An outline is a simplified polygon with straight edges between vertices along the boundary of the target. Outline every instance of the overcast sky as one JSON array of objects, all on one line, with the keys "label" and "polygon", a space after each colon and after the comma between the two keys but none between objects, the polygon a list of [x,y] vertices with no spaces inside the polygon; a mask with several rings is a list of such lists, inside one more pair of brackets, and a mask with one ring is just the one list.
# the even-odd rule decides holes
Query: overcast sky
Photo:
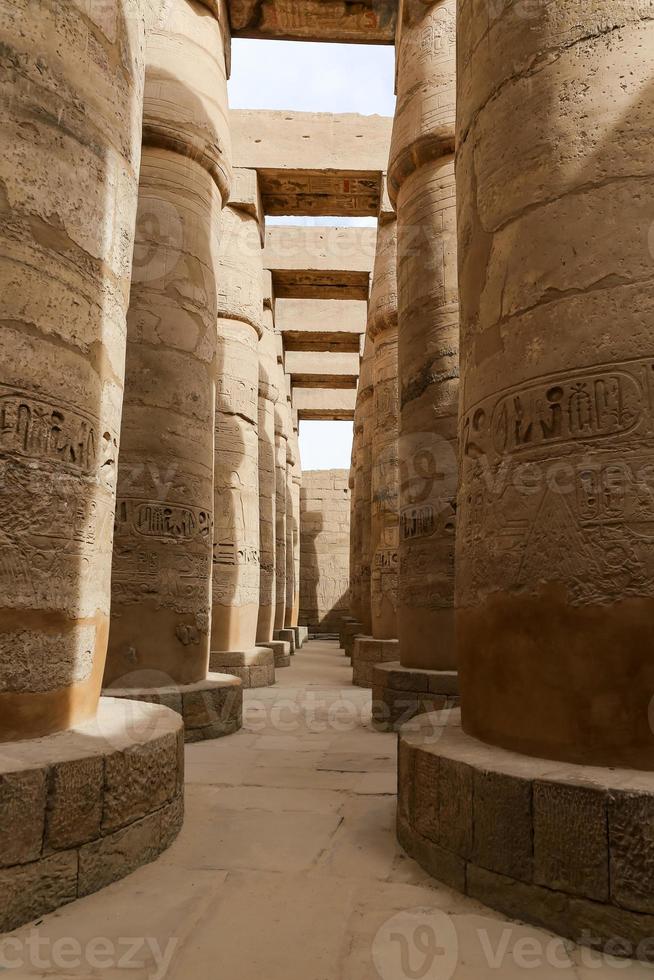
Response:
[{"label": "overcast sky", "polygon": [[231,107],[236,108],[341,112],[351,112],[392,116],[394,112],[394,47],[235,39],[232,43],[232,74],[229,91]]},{"label": "overcast sky", "polygon": [[[394,47],[234,39],[232,49],[232,76],[228,87],[231,108],[337,112],[351,112],[392,116],[395,108],[394,85]],[[349,468],[350,463],[353,425],[345,422],[303,422],[300,426],[300,450],[303,469]],[[308,218],[302,221],[308,224],[375,224],[374,219]],[[269,223],[300,223],[300,218],[269,219]]]}]

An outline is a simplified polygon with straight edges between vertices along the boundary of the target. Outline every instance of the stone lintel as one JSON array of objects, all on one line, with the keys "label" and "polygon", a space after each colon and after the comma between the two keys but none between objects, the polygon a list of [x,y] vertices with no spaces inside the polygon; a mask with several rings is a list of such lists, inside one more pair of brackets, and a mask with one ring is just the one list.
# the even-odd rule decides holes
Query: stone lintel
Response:
[{"label": "stone lintel", "polygon": [[346,171],[324,170],[293,171],[277,169],[258,170],[262,197],[266,214],[273,216],[326,216],[349,217],[377,217],[380,205],[380,174],[373,171]]},{"label": "stone lintel", "polygon": [[360,272],[335,269],[331,270],[273,270],[273,281],[276,297],[287,298],[327,300],[364,300],[369,296],[370,276],[369,272]]},{"label": "stone lintel", "polygon": [[230,114],[234,166],[255,169],[260,173],[315,174],[373,174],[378,181],[388,164],[393,121],[391,117],[287,111],[251,110],[232,110]]},{"label": "stone lintel", "polygon": [[283,335],[286,351],[313,351],[320,352],[331,351],[360,354],[361,338],[365,336],[367,315],[367,301],[361,300],[283,299],[276,303],[276,330]]},{"label": "stone lintel", "polygon": [[228,0],[232,33],[236,37],[345,43],[390,44],[394,42],[397,17],[397,0],[339,0],[327,3],[322,0]]},{"label": "stone lintel", "polygon": [[325,420],[348,421],[353,420],[356,400],[356,390],[343,388],[328,389],[324,388],[293,388],[293,406],[297,411],[300,420]]},{"label": "stone lintel", "polygon": [[267,228],[263,264],[274,273],[283,271],[332,272],[371,274],[373,270],[376,246],[376,229],[365,227],[320,227],[296,225],[275,225]]},{"label": "stone lintel", "polygon": [[293,386],[297,388],[356,388],[359,374],[359,357],[356,353],[292,351],[287,350],[285,356],[285,369],[290,375]]},{"label": "stone lintel", "polygon": [[417,717],[400,731],[399,749],[398,838],[411,857],[436,878],[507,915],[556,932],[577,942],[611,951],[613,955],[654,960],[654,864],[650,857],[650,829],[654,820],[654,773],[616,768],[582,766],[524,756],[480,742],[462,731],[459,710],[446,710]]}]

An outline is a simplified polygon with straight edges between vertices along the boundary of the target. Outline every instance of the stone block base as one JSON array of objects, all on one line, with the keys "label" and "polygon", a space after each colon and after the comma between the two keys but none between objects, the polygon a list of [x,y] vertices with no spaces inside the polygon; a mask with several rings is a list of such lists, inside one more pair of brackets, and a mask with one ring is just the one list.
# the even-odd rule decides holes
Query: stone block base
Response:
[{"label": "stone block base", "polygon": [[654,961],[654,866],[651,844],[654,821],[654,773],[582,766],[531,758],[490,746],[464,734],[458,709],[416,717],[399,735],[398,839],[405,849],[421,866],[439,880],[510,917],[549,929],[577,942],[616,955]]},{"label": "stone block base", "polygon": [[307,640],[309,636],[309,632],[308,627],[304,626],[297,626],[293,628],[295,634],[295,638],[296,650],[302,648]]},{"label": "stone block base", "polygon": [[291,648],[288,642],[281,640],[275,640],[259,644],[273,651],[274,659],[274,665],[276,669],[281,668],[289,667],[291,663]]},{"label": "stone block base", "polygon": [[454,671],[434,671],[403,667],[398,661],[374,665],[372,673],[372,713],[373,727],[380,732],[398,731],[401,726],[418,715],[447,708],[458,707],[460,700],[458,694],[458,673]]},{"label": "stone block base", "polygon": [[353,685],[361,687],[372,688],[373,680],[373,669],[376,664],[388,662],[397,662],[399,658],[399,643],[398,639],[380,640],[369,637],[356,637],[352,656],[353,672]]},{"label": "stone block base", "polygon": [[295,655],[296,645],[296,640],[294,628],[286,628],[284,629],[276,630],[274,634],[274,639],[280,641],[287,642],[290,646],[291,656]]},{"label": "stone block base", "polygon": [[232,675],[241,679],[244,688],[257,688],[275,685],[275,667],[273,651],[263,646],[258,646],[248,651],[232,651],[226,652],[212,651],[210,655],[210,671]]},{"label": "stone block base", "polygon": [[352,659],[354,651],[354,645],[357,638],[365,635],[364,626],[359,622],[354,622],[347,625],[342,634],[343,638],[341,645],[344,651],[345,655]]},{"label": "stone block base", "polygon": [[80,897],[91,894],[152,861],[174,841],[183,823],[184,742],[182,717],[164,706],[102,697],[96,720],[72,730],[40,739],[0,744],[0,932],[10,931]]},{"label": "stone block base", "polygon": [[106,696],[164,705],[182,715],[184,722],[186,743],[219,738],[233,733],[242,728],[243,684],[235,675],[210,673],[205,680],[190,685],[153,688],[127,689],[109,688],[103,692]]},{"label": "stone block base", "polygon": [[341,647],[344,648],[348,632],[355,624],[357,628],[357,632],[362,632],[362,626],[358,620],[351,616],[346,617],[343,617],[339,634],[339,642]]}]

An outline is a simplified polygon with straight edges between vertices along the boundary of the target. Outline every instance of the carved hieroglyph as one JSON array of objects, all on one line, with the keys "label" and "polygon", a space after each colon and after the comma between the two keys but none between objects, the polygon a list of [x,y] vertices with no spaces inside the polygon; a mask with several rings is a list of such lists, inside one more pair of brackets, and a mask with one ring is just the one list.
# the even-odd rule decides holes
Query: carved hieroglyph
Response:
[{"label": "carved hieroglyph", "polygon": [[392,213],[383,217],[378,228],[377,253],[370,300],[369,334],[374,346],[373,377],[373,406],[371,472],[371,604],[372,636],[377,639],[393,639],[397,636],[399,503],[398,439],[399,417],[398,380],[397,257],[397,223]]},{"label": "carved hieroglyph", "polygon": [[404,4],[398,52],[398,101],[389,168],[389,189],[398,211],[399,396],[400,400],[400,574],[398,625],[402,665],[413,668],[448,670],[457,666],[454,636],[454,560],[457,477],[456,440],[458,409],[458,308],[454,166],[456,0],[425,3],[420,0],[409,0]]},{"label": "carved hieroglyph", "polygon": [[234,31],[245,36],[290,38],[296,40],[378,43],[391,43],[394,35],[396,4],[393,0],[307,0],[228,0]]},{"label": "carved hieroglyph", "polygon": [[654,769],[651,699],[654,694],[654,665],[651,655],[654,615],[654,454],[654,289],[653,283],[654,161],[654,87],[651,56],[654,34],[651,4],[620,1],[584,4],[555,0],[522,19],[510,5],[489,18],[461,5],[457,180],[459,201],[462,367],[464,383],[457,599],[464,726],[469,733],[494,743],[545,758]]},{"label": "carved hieroglyph", "polygon": [[373,378],[374,346],[370,339],[366,338],[360,373],[355,414],[355,454],[354,497],[355,537],[352,542],[355,552],[353,565],[354,587],[353,613],[361,624],[365,633],[371,633],[371,573],[372,467],[371,463],[373,420]]},{"label": "carved hieroglyph", "polygon": [[262,267],[259,221],[243,210],[231,205],[224,210],[221,243],[221,262],[218,293],[218,336],[215,447],[213,600],[211,652],[252,650],[256,642],[260,589],[259,462],[258,416],[259,408],[259,341],[263,331]]},{"label": "carved hieroglyph", "polygon": [[[166,18],[148,33],[142,157],[136,239],[132,277],[112,582],[111,628],[105,686],[135,688],[190,684],[207,678],[211,598],[216,328],[216,276],[221,208],[229,192],[229,136],[226,126],[227,93],[223,37],[220,23],[205,8],[186,0],[174,0]],[[198,75],[198,62],[207,73]]]},{"label": "carved hieroglyph", "polygon": [[273,640],[276,602],[275,558],[276,512],[276,490],[275,407],[279,398],[277,371],[277,356],[274,329],[274,316],[272,308],[272,296],[267,300],[264,294],[263,331],[259,347],[259,472],[260,572],[260,597],[256,643],[266,643]]},{"label": "carved hieroglyph", "polygon": [[141,5],[133,0],[107,0],[101,5],[18,0],[0,5],[0,325],[0,741],[36,737],[71,727],[95,716],[102,679],[108,635],[112,534],[125,346],[125,321],[136,214],[143,84],[143,19]]}]

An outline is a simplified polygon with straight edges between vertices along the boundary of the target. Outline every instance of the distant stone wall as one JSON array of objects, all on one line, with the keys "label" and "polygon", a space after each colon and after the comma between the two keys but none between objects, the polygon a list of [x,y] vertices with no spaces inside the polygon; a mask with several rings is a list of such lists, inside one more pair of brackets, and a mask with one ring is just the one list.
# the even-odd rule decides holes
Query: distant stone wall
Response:
[{"label": "distant stone wall", "polygon": [[350,509],[349,470],[344,470],[304,471],[301,493],[301,576],[300,625],[308,626],[311,631],[319,633],[339,632],[342,617],[348,614],[349,602],[349,555]]}]

